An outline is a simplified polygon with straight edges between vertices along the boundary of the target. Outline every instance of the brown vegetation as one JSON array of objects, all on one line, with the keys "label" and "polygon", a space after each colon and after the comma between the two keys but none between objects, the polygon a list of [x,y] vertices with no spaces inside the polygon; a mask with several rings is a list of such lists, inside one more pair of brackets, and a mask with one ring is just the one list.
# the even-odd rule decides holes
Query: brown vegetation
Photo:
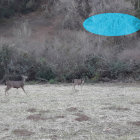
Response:
[{"label": "brown vegetation", "polygon": [[25,129],[16,129],[12,131],[14,132],[13,133],[18,136],[30,136],[34,134],[34,132],[29,131]]},{"label": "brown vegetation", "polygon": [[[70,1],[66,0],[49,0],[41,1],[43,0],[35,1],[28,0],[21,6],[17,8],[21,9],[23,5],[23,10],[34,13],[28,14],[16,19],[16,23],[12,22],[12,29],[10,24],[7,23],[0,26],[0,30],[2,30],[0,40],[0,79],[2,79],[4,74],[21,74],[26,73],[29,77],[29,81],[43,79],[51,83],[62,82],[70,82],[74,79],[84,78],[90,82],[105,81],[116,80],[127,81],[140,80],[140,58],[139,60],[140,53],[138,32],[131,35],[119,37],[107,37],[94,35],[89,33],[84,30],[82,24],[85,19],[91,15],[110,11],[123,12],[129,14],[135,13],[136,3],[129,1],[116,1],[106,0],[102,1],[94,0],[95,1],[87,0],[74,0]],[[26,14],[20,11],[22,10],[17,10],[16,13]],[[17,0],[13,0],[14,6]],[[37,7],[35,5],[39,3]]]}]

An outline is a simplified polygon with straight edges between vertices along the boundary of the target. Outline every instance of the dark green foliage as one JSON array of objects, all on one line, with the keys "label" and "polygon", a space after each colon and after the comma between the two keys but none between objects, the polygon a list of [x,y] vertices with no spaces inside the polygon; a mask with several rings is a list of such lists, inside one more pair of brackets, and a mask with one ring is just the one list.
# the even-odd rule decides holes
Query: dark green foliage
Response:
[{"label": "dark green foliage", "polygon": [[4,74],[5,74],[5,71],[3,66],[1,64],[0,66],[0,79],[2,79]]},{"label": "dark green foliage", "polygon": [[23,74],[28,76],[29,77],[28,80],[36,80],[36,77],[41,78],[48,80],[53,79],[55,78],[55,74],[52,72],[51,68],[48,67],[46,63],[47,62],[37,62],[34,55],[33,57],[31,54],[23,52],[19,52],[17,49],[10,47],[6,45],[4,45],[0,50],[0,79],[1,79],[6,75],[10,75],[14,76],[21,75]]},{"label": "dark green foliage", "polygon": [[139,18],[140,18],[140,8],[135,11],[135,16]]},{"label": "dark green foliage", "polygon": [[40,64],[39,69],[37,73],[37,76],[44,79],[48,80],[53,79],[55,78],[55,74],[54,73],[51,69],[51,68],[48,67],[46,63],[42,63],[44,64]]},{"label": "dark green foliage", "polygon": [[86,66],[88,70],[88,75],[86,75],[90,78],[93,78],[97,76],[97,74],[98,76],[101,70],[103,66],[105,70],[105,66],[104,61],[102,58],[103,57],[95,56],[91,56],[89,57],[88,58],[85,64],[86,64]]},{"label": "dark green foliage", "polygon": [[135,10],[135,15],[136,17],[140,18],[140,0],[131,0],[131,2],[134,6]]},{"label": "dark green foliage", "polygon": [[108,66],[108,70],[110,73],[110,77],[114,79],[118,79],[116,78],[121,74],[125,75],[124,76],[128,73],[132,71],[131,70],[128,64],[120,61],[114,61],[116,62],[111,62]]},{"label": "dark green foliage", "polygon": [[35,10],[39,7],[40,3],[40,0],[19,0],[21,1],[17,0],[10,0],[12,1],[4,0],[0,0],[0,18],[10,18],[12,16],[16,14],[25,14],[31,12]]},{"label": "dark green foliage", "polygon": [[85,79],[87,77],[89,77],[89,73],[88,69],[84,66],[82,67],[78,67],[77,69],[73,70],[69,70],[69,73],[68,73],[63,76],[64,78],[62,79],[66,79],[64,80],[70,82],[74,79],[84,78]]},{"label": "dark green foliage", "polygon": [[34,55],[31,55],[32,53],[23,52],[18,50],[13,47],[9,47],[8,45],[3,45],[0,49],[0,80],[2,79],[4,75],[6,75],[19,76],[23,74],[28,76],[30,78],[27,80],[32,81],[42,79],[43,79],[50,82],[48,83],[65,82],[72,82],[72,79],[80,78],[89,79],[88,81],[92,82],[96,82],[101,80],[104,79],[108,80],[109,79],[117,79],[122,80],[130,76],[134,78],[135,80],[139,80],[140,79],[139,74],[140,76],[140,68],[139,64],[135,64],[131,67],[129,63],[121,61],[115,59],[108,62],[108,63],[104,61],[104,59],[100,56],[88,56],[86,60],[84,65],[76,67],[75,69],[69,69],[69,71],[65,73],[58,74],[53,71],[44,57],[39,60],[36,60]]},{"label": "dark green foliage", "polygon": [[77,11],[79,14],[83,19],[87,18],[92,11],[92,8],[91,8],[89,0],[75,0],[75,1],[77,5],[77,8],[76,6]]},{"label": "dark green foliage", "polygon": [[56,84],[58,82],[54,79],[50,79],[49,82],[51,84]]},{"label": "dark green foliage", "polygon": [[9,71],[9,67],[10,61],[12,57],[12,49],[10,48],[6,45],[4,45],[0,50],[0,63],[1,69],[0,67],[1,75],[2,77],[0,77],[1,78],[4,76],[4,73],[8,73]]},{"label": "dark green foliage", "polygon": [[0,7],[0,18],[9,18],[15,14],[15,11],[11,8],[6,8]]}]

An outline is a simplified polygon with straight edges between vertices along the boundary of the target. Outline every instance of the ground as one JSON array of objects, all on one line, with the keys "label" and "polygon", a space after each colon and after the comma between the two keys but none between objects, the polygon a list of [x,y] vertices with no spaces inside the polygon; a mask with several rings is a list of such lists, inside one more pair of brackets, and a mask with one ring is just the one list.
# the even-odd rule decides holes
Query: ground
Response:
[{"label": "ground", "polygon": [[102,84],[84,85],[82,91],[80,87],[76,86],[76,92],[71,85],[67,84],[53,85],[26,85],[25,88],[28,94],[28,97],[20,88],[17,93],[16,89],[12,89],[9,91],[9,95],[5,97],[4,92],[5,86],[0,86],[0,140],[140,140],[140,88],[139,84],[110,84]]}]

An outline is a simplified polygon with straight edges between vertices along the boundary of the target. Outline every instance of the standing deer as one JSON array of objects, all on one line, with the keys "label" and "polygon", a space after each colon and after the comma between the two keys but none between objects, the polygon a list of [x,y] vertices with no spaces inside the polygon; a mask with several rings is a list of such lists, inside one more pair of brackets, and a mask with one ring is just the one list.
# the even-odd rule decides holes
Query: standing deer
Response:
[{"label": "standing deer", "polygon": [[12,88],[17,88],[15,89],[21,88],[23,88],[21,89],[25,92],[23,93],[26,93],[27,96],[27,94],[24,89],[24,85],[26,80],[28,77],[26,76],[22,76],[22,80],[18,81],[16,81],[10,80],[6,81],[7,88],[6,86],[5,92],[5,96],[7,94],[8,90],[10,90]]},{"label": "standing deer", "polygon": [[82,87],[85,82],[85,80],[83,79],[75,79],[73,80],[74,90],[76,86],[77,85],[81,86],[81,91],[82,89]]}]

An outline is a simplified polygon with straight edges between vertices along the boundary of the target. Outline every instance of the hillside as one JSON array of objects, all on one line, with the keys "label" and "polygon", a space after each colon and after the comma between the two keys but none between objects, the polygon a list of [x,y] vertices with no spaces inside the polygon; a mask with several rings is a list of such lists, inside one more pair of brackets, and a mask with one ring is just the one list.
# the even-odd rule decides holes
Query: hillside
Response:
[{"label": "hillside", "polygon": [[[0,58],[1,72],[0,79],[5,74],[25,73],[29,75],[30,80],[34,80],[37,76],[48,80],[61,81],[71,81],[74,77],[77,78],[84,77],[93,81],[98,81],[108,79],[130,80],[128,79],[140,80],[139,74],[140,72],[140,58],[139,33],[135,33],[131,35],[119,37],[104,37],[91,34],[84,30],[82,23],[88,17],[92,15],[107,12],[118,12],[138,16],[138,3],[133,0],[118,0],[120,1],[104,0],[99,1],[97,0],[44,0],[31,0],[21,1],[20,3],[16,0],[4,2],[1,0],[0,5],[1,16],[0,23],[0,52],[1,56]],[[12,14],[8,11],[13,11]],[[15,5],[19,4],[19,6]]]}]

